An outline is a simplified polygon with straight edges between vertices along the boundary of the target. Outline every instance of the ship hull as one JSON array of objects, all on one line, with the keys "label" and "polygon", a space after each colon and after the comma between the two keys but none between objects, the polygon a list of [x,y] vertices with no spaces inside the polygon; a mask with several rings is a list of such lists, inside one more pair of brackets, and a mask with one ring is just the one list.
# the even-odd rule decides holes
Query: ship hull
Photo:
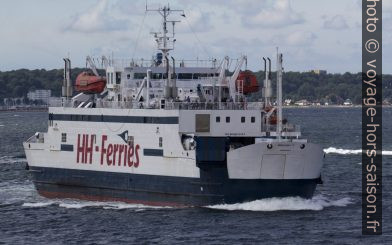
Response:
[{"label": "ship hull", "polygon": [[[86,108],[56,108],[49,109],[49,127],[47,133],[37,133],[23,143],[28,163],[36,188],[40,194],[47,197],[72,198],[108,201],[121,201],[154,205],[187,206],[202,206],[225,203],[237,203],[257,200],[264,198],[297,196],[311,199],[319,179],[322,165],[323,151],[319,145],[300,140],[279,140],[261,137],[261,113],[257,110],[173,110]],[[216,122],[215,118],[226,118],[226,114],[235,119],[247,118],[241,127],[234,127],[227,123]],[[197,130],[205,130],[203,122],[209,122],[209,133],[203,132],[192,134]],[[253,135],[260,131],[258,141]],[[197,123],[201,120],[201,126]]]},{"label": "ship hull", "polygon": [[50,198],[73,198],[98,201],[117,201],[150,205],[167,206],[203,206],[224,203],[238,203],[265,198],[297,196],[305,198],[311,198],[320,179],[286,179],[282,180],[266,179],[229,179],[225,173],[227,169],[223,168],[205,169],[200,178],[175,177],[96,171],[77,170],[39,167],[30,167],[34,183],[39,195]]}]

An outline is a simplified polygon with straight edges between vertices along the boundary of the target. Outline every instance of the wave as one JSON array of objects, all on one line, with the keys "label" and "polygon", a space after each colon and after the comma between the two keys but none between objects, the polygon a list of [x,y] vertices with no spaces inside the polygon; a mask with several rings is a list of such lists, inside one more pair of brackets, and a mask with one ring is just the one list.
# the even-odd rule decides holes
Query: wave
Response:
[{"label": "wave", "polygon": [[[328,148],[323,150],[325,154],[340,154],[344,155],[353,154],[360,154],[362,153],[362,149],[354,150],[350,149],[346,149],[331,147]],[[392,155],[392,151],[384,151],[383,149],[382,154],[385,155]]]},{"label": "wave", "polygon": [[140,204],[130,204],[119,202],[104,202],[84,201],[69,199],[65,199],[63,200],[59,200],[39,202],[26,202],[21,205],[25,207],[38,208],[53,206],[57,206],[63,208],[71,209],[94,208],[113,209],[117,210],[128,209],[135,209],[135,211],[142,211],[148,209],[166,209],[172,207],[160,206],[151,206]]},{"label": "wave", "polygon": [[10,164],[23,162],[27,162],[27,160],[23,154],[23,156],[22,158],[20,154],[19,156],[1,156],[0,159],[0,164]]},{"label": "wave", "polygon": [[262,199],[244,203],[230,204],[226,204],[207,206],[207,208],[232,211],[236,210],[255,211],[275,211],[292,210],[290,211],[306,210],[319,211],[325,208],[334,206],[339,207],[343,207],[348,205],[352,203],[352,199],[347,197],[336,200],[329,200],[322,195],[318,195],[310,199],[306,199],[298,197],[272,198]]},{"label": "wave", "polygon": [[8,205],[19,204],[25,202],[26,200],[30,200],[35,199],[36,194],[35,193],[35,189],[31,181],[20,182],[15,180],[16,181],[6,182],[0,183],[0,203]]}]

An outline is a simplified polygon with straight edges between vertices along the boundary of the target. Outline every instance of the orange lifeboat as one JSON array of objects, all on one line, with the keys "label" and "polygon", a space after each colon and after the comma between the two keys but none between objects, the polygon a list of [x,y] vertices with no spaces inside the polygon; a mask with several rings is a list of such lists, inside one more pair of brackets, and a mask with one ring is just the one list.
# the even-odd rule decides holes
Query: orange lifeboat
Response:
[{"label": "orange lifeboat", "polygon": [[106,79],[105,77],[97,76],[90,72],[85,71],[79,74],[76,79],[75,88],[78,92],[91,93],[102,93],[106,85]]},{"label": "orange lifeboat", "polygon": [[247,94],[252,93],[259,91],[259,85],[256,76],[251,71],[247,70],[240,72],[236,81],[236,90],[238,91],[242,90],[243,94]]}]

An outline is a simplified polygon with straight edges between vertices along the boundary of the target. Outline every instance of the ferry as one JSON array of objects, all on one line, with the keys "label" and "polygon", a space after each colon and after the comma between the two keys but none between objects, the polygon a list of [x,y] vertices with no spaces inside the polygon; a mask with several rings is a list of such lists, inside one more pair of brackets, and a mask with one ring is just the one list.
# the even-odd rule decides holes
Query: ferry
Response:
[{"label": "ferry", "polygon": [[[186,17],[184,12],[165,6],[158,9],[146,9],[146,11],[157,11],[162,17],[162,30],[152,34],[158,46],[156,55],[150,60],[120,60],[102,57],[106,75],[101,77],[92,58],[86,57],[91,69],[80,74],[75,82],[70,80],[71,60],[65,57],[64,76],[61,99],[52,101],[49,108],[47,132],[37,132],[23,143],[30,172],[36,189],[40,195],[49,198],[71,198],[101,201],[117,201],[150,205],[169,206],[202,206],[228,203],[240,203],[264,198],[297,196],[311,199],[320,180],[324,154],[321,147],[301,137],[299,126],[288,123],[282,114],[282,97],[283,55],[277,51],[276,62],[277,86],[273,90],[271,80],[271,58],[263,58],[265,79],[259,83],[255,75],[246,69],[247,57],[243,55],[237,59],[183,60],[171,56],[176,41],[174,27],[178,21],[168,20],[168,14]],[[258,101],[249,101],[249,95],[262,89],[262,95]],[[236,64],[231,71],[230,64]]]}]

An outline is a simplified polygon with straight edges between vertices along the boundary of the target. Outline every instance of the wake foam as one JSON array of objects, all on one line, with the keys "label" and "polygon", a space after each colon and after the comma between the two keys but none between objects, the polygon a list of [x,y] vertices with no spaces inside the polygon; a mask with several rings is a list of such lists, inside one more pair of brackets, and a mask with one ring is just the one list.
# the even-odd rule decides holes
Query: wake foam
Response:
[{"label": "wake foam", "polygon": [[311,199],[306,199],[298,197],[272,198],[262,199],[244,203],[230,204],[226,204],[207,206],[207,208],[232,211],[236,210],[255,211],[278,211],[289,210],[293,211],[304,210],[308,210],[319,211],[325,208],[334,206],[339,207],[343,207],[348,205],[352,203],[351,199],[348,197],[336,200],[329,200],[321,195],[317,195]]},{"label": "wake foam", "polygon": [[[329,147],[329,148],[322,150],[327,154],[340,154],[344,155],[353,154],[361,154],[362,152],[362,150],[360,149],[356,150],[348,149],[344,149],[332,147]],[[385,155],[392,155],[392,151],[382,151],[382,154]]]},{"label": "wake foam", "polygon": [[35,208],[39,208],[51,206],[57,206],[63,208],[71,209],[94,208],[113,209],[117,210],[130,209],[135,209],[135,211],[142,211],[148,209],[166,209],[172,207],[160,206],[151,206],[139,204],[130,204],[119,202],[101,202],[87,201],[83,201],[68,199],[64,199],[62,200],[58,200],[42,202],[26,202],[21,205],[25,207]]},{"label": "wake foam", "polygon": [[54,202],[39,202],[35,203],[23,203],[22,206],[25,207],[33,207],[31,208],[38,207],[46,207],[54,204]]}]

